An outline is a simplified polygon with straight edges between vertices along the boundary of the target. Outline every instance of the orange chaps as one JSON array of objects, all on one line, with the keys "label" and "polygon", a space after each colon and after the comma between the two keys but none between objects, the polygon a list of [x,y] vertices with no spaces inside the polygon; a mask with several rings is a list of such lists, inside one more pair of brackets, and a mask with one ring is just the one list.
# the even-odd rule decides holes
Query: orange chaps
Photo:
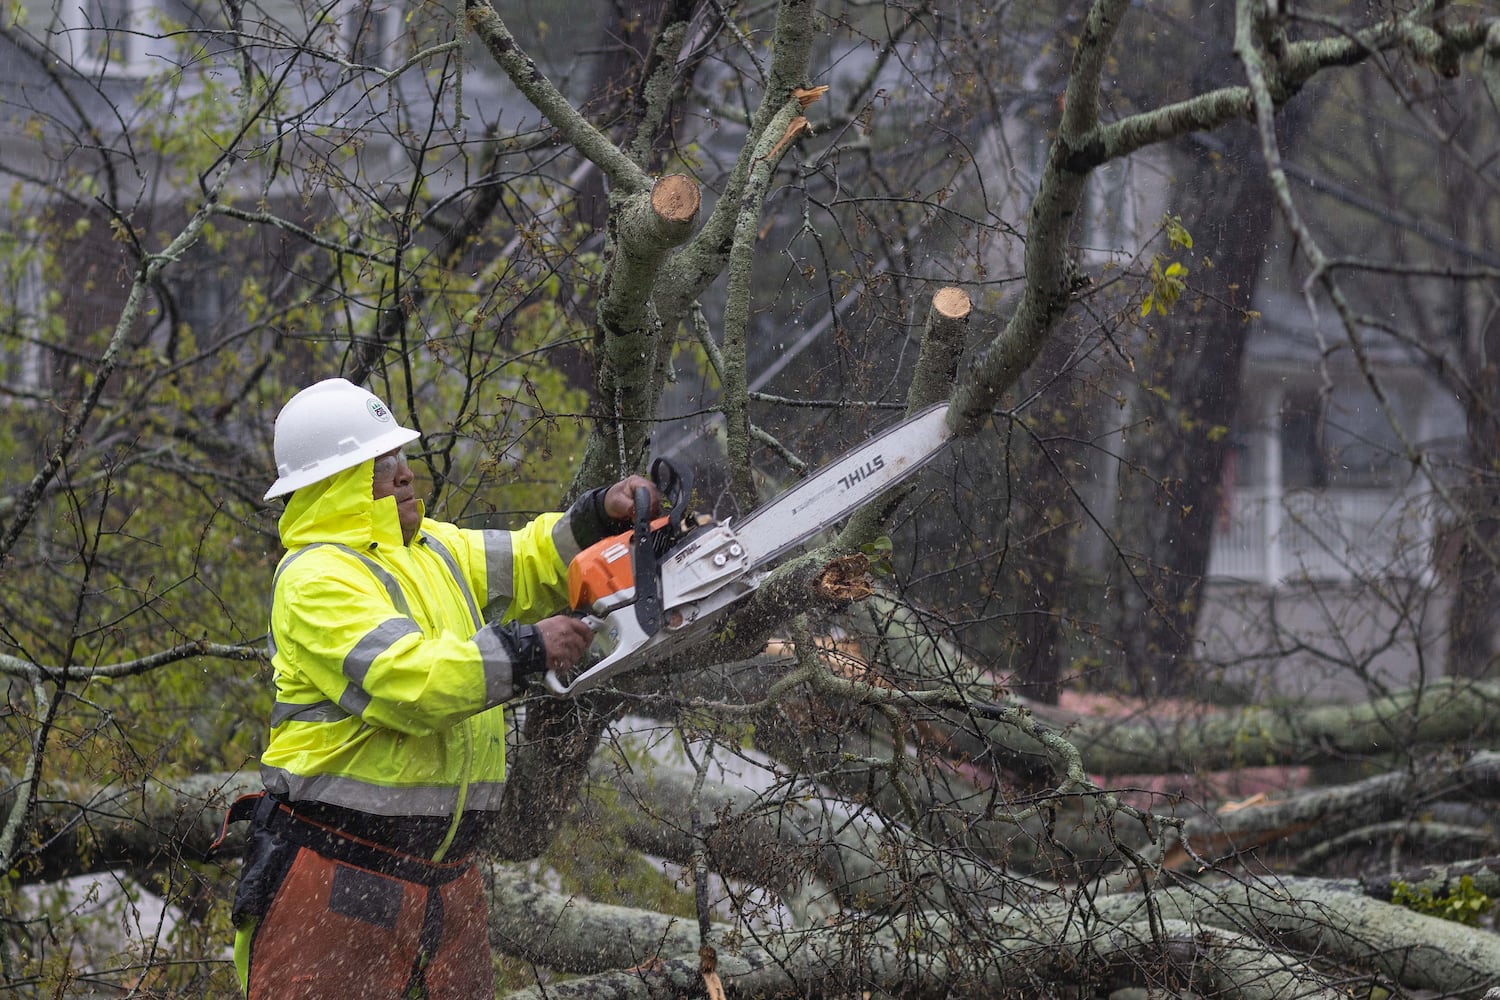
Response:
[{"label": "orange chaps", "polygon": [[364,1000],[468,1000],[495,996],[483,882],[477,867],[468,860],[438,865],[297,817],[267,797],[256,810],[235,909],[236,924],[242,926],[258,917],[249,940],[247,993],[250,1000],[340,997]]}]

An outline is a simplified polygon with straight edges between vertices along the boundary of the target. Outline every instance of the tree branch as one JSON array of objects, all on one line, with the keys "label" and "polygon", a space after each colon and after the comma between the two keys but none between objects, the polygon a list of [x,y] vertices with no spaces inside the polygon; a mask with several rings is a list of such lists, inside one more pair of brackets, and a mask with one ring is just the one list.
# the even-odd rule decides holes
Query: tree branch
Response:
[{"label": "tree branch", "polygon": [[616,190],[623,193],[643,193],[650,187],[650,180],[643,170],[611,141],[609,137],[590,124],[551,82],[521,47],[498,14],[487,0],[464,0],[467,19],[498,65],[527,99],[558,130],[565,141],[602,170]]}]

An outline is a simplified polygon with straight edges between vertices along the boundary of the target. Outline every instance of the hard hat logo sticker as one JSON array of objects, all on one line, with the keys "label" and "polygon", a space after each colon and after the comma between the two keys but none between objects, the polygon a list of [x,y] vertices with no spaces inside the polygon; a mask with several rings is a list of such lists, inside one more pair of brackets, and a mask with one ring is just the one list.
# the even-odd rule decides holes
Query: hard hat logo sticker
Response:
[{"label": "hard hat logo sticker", "polygon": [[383,422],[391,420],[390,411],[378,400],[372,399],[367,402],[367,406],[371,414],[378,420]]}]

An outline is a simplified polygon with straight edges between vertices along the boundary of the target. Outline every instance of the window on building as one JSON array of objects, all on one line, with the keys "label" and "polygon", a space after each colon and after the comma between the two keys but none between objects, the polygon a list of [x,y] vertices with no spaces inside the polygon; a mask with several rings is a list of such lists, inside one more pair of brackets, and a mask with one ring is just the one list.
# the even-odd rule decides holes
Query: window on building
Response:
[{"label": "window on building", "polygon": [[1354,487],[1375,487],[1391,485],[1404,467],[1400,442],[1388,416],[1372,393],[1363,387],[1336,389],[1330,398],[1326,412],[1324,441],[1332,480],[1335,485]]},{"label": "window on building", "polygon": [[1283,398],[1281,409],[1281,481],[1283,489],[1321,489],[1327,487],[1329,479],[1328,463],[1323,446],[1323,411],[1321,394],[1315,390],[1298,390],[1288,390]]},{"label": "window on building", "polygon": [[193,280],[183,282],[176,290],[179,296],[179,319],[189,327],[198,337],[206,340],[209,332],[219,329],[226,322],[226,306],[230,299],[226,292],[224,281],[217,270],[206,269],[193,276]]},{"label": "window on building", "polygon": [[86,72],[100,72],[110,75],[139,75],[149,68],[150,45],[155,24],[152,0],[71,0],[60,7],[66,51],[70,52],[75,65]]},{"label": "window on building", "polygon": [[[1281,476],[1283,489],[1383,488],[1394,484],[1404,466],[1399,440],[1384,409],[1365,385],[1344,383],[1331,389],[1307,387],[1288,389],[1282,399],[1280,432]],[[1399,411],[1401,399],[1392,397]]]},{"label": "window on building", "polygon": [[45,286],[40,262],[34,255],[26,254],[21,258],[24,262],[18,270],[4,276],[7,307],[0,310],[7,331],[0,338],[0,377],[17,390],[17,402],[27,406],[28,396],[34,394],[37,400],[44,398],[49,384],[48,367],[48,352],[44,346],[46,325]]}]

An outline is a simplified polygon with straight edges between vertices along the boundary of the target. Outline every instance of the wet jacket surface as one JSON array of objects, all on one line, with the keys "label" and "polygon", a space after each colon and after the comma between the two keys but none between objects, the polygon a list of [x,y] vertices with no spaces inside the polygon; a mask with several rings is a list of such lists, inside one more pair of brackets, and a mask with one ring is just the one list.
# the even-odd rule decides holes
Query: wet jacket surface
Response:
[{"label": "wet jacket surface", "polygon": [[453,821],[467,811],[498,810],[505,771],[505,723],[501,704],[513,696],[511,647],[485,621],[536,621],[567,607],[566,566],[580,548],[573,521],[587,521],[581,514],[543,514],[518,531],[465,529],[425,517],[413,543],[404,546],[395,499],[372,500],[372,462],[367,462],[293,493],[278,526],[286,553],[275,574],[270,625],[275,694],[269,742],[260,762],[266,789],[284,802],[331,806],[377,816]]}]

